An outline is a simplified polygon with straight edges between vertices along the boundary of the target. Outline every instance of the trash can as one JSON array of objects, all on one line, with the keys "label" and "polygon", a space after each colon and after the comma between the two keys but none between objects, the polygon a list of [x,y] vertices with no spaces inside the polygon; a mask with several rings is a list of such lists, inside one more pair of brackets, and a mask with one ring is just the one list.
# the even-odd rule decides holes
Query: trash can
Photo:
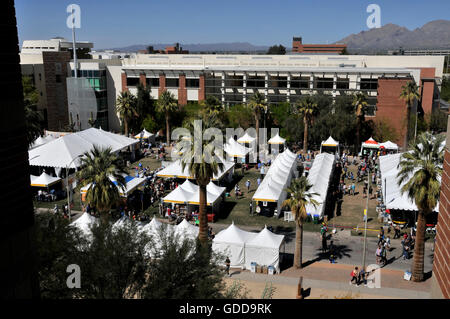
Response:
[{"label": "trash can", "polygon": [[256,266],[257,266],[256,262],[251,262],[251,272],[254,273],[256,272]]},{"label": "trash can", "polygon": [[272,266],[268,266],[268,273],[269,275],[273,275],[275,271],[275,268]]}]

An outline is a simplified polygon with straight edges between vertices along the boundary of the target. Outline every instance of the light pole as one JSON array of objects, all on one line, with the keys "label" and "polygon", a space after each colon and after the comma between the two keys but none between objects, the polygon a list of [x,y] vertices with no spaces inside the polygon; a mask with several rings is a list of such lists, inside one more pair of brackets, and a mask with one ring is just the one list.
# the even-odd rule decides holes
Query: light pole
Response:
[{"label": "light pole", "polygon": [[362,269],[365,270],[366,254],[366,249],[367,241],[366,243],[367,234],[367,230],[368,210],[369,198],[370,178],[370,170],[368,166],[367,169],[368,178],[367,197],[366,201],[365,218],[365,222],[364,239],[363,254]]},{"label": "light pole", "polygon": [[73,159],[66,167],[66,184],[67,196],[68,214],[69,221],[71,220],[71,216],[70,199],[69,185],[68,178],[68,171],[71,164],[77,159],[82,157],[82,155],[79,155]]}]

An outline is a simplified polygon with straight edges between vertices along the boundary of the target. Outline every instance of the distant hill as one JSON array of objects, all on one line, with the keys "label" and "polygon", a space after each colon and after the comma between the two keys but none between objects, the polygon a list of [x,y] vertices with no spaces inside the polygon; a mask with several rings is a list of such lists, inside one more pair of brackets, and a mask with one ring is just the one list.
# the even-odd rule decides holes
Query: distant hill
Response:
[{"label": "distant hill", "polygon": [[[270,46],[263,46],[253,45],[247,42],[234,42],[232,43],[221,43],[199,44],[179,44],[184,50],[188,50],[192,53],[199,52],[266,52]],[[174,45],[174,42],[169,44],[161,44],[133,45],[124,47],[116,48],[109,48],[111,49],[124,52],[135,52],[139,50],[144,50],[149,46],[153,46],[155,50],[161,50],[165,49],[165,47]]]},{"label": "distant hill", "polygon": [[377,29],[372,29],[348,36],[335,43],[346,43],[349,51],[359,52],[360,51],[383,51],[391,49],[397,49],[402,46],[405,49],[445,49],[450,48],[450,20],[436,20],[428,23],[423,26],[412,31],[404,27],[399,26],[395,24],[387,24]]}]

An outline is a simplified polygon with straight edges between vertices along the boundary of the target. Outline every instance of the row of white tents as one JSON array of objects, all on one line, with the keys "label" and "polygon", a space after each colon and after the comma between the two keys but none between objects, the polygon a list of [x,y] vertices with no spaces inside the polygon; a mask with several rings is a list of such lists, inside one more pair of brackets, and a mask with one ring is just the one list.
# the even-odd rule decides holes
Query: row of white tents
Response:
[{"label": "row of white tents", "polygon": [[331,154],[327,153],[321,153],[316,156],[314,160],[311,168],[308,174],[307,179],[312,186],[311,192],[319,194],[312,197],[320,204],[315,207],[312,205],[307,205],[306,208],[307,214],[320,219],[324,216],[325,204],[329,186],[331,176],[334,169],[335,163],[335,156]]},{"label": "row of white tents", "polygon": [[[187,180],[181,184],[170,193],[162,199],[164,203],[171,203],[184,204],[199,205],[199,198],[200,190],[199,186]],[[226,189],[226,187],[222,187],[218,186],[211,181],[206,188],[207,193],[206,200],[208,206],[214,206],[222,196]]]},{"label": "row of white tents", "polygon": [[266,227],[258,233],[245,231],[235,226],[233,222],[229,227],[219,232],[213,240],[212,247],[213,251],[223,254],[229,258],[231,267],[250,269],[253,262],[259,265],[272,266],[279,274],[280,252],[284,246],[284,235],[278,235],[271,232]]},{"label": "row of white tents", "polygon": [[[402,185],[398,185],[397,175],[400,170],[398,166],[403,153],[398,153],[396,154],[386,155],[379,158],[383,199],[386,209],[413,211],[419,211],[414,201],[410,200],[406,193],[402,194],[401,189],[406,182],[406,180]],[[439,212],[439,201],[434,211]],[[440,176],[438,181],[441,181]]]},{"label": "row of white tents", "polygon": [[[120,196],[122,197],[126,197],[130,194],[136,189],[144,184],[146,180],[146,178],[135,177],[126,175],[123,175],[125,179],[125,189],[119,188],[118,188]],[[86,194],[88,190],[92,187],[92,184],[88,184],[86,185],[80,189],[80,193],[82,194]],[[117,182],[115,178],[109,175],[109,179],[117,186]]]},{"label": "row of white tents", "polygon": [[253,201],[269,202],[273,202],[277,203],[277,210],[279,213],[286,196],[285,188],[289,186],[292,178],[295,177],[296,165],[296,155],[287,148],[284,152],[279,154],[274,160],[261,183],[252,198]]}]

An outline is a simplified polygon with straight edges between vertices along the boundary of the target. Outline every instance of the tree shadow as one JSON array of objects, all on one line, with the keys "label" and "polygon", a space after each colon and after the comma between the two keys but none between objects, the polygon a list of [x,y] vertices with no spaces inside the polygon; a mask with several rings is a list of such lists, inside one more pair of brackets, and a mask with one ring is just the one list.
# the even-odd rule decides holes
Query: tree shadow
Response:
[{"label": "tree shadow", "polygon": [[237,203],[233,201],[223,201],[221,205],[221,210],[220,208],[219,213],[217,216],[218,219],[226,219],[231,213]]},{"label": "tree shadow", "polygon": [[294,254],[290,253],[280,253],[280,272],[281,272],[292,267],[293,267],[294,261]]},{"label": "tree shadow", "polygon": [[321,251],[321,249],[318,249],[319,252],[315,254],[317,257],[304,263],[303,262],[303,267],[306,267],[316,262],[323,260],[329,260],[332,252],[334,258],[334,260],[341,259],[344,257],[351,257],[351,254],[348,254],[353,251],[349,247],[348,249],[347,245],[334,245],[334,249],[331,253],[329,250],[325,252]]},{"label": "tree shadow", "polygon": [[424,281],[425,281],[431,278],[432,276],[432,271],[427,271],[429,272],[424,273]]},{"label": "tree shadow", "polygon": [[311,293],[311,288],[303,289],[302,287],[302,291],[301,293],[303,298],[309,297]]}]

